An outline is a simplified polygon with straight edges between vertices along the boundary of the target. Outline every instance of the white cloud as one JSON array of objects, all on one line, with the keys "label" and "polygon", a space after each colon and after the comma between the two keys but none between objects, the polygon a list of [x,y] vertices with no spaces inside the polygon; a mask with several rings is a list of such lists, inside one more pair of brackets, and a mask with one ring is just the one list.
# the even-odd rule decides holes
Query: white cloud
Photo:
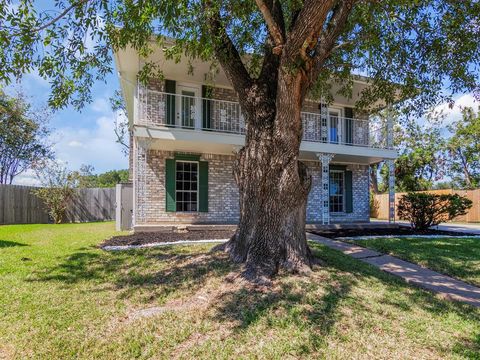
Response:
[{"label": "white cloud", "polygon": [[40,182],[36,176],[35,172],[32,170],[26,170],[25,172],[19,175],[14,178],[13,184],[18,185],[39,186],[41,185]]},{"label": "white cloud", "polygon": [[470,107],[477,108],[480,104],[474,97],[472,94],[465,94],[456,99],[453,107],[450,107],[448,103],[445,103],[438,106],[433,110],[433,114],[440,114],[445,116],[445,123],[448,124],[454,121],[459,120],[462,116],[461,112],[464,107]]},{"label": "white cloud", "polygon": [[85,147],[84,144],[76,140],[73,140],[68,143],[68,146],[72,147],[81,148]]},{"label": "white cloud", "polygon": [[104,97],[99,97],[101,98],[96,98],[90,106],[93,111],[103,114],[109,114],[112,112],[109,100],[108,99]]},{"label": "white cloud", "polygon": [[113,113],[108,116],[101,116],[96,119],[95,127],[89,128],[79,128],[64,127],[57,130],[54,134],[54,141],[57,140],[54,148],[57,158],[62,161],[67,162],[70,169],[77,169],[83,164],[93,165],[97,173],[115,169],[123,169],[128,167],[128,159],[122,154],[120,145],[115,142],[114,125]]}]

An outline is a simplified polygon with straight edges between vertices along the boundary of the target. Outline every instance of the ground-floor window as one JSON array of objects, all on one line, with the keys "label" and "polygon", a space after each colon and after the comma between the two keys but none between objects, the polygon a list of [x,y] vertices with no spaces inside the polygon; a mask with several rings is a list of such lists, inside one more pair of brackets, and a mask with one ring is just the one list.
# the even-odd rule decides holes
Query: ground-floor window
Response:
[{"label": "ground-floor window", "polygon": [[339,212],[344,212],[345,194],[345,180],[344,171],[332,170],[330,172],[330,182],[329,186],[330,198],[330,212],[338,213]]},{"label": "ground-floor window", "polygon": [[175,184],[176,206],[176,211],[183,212],[194,212],[198,211],[198,162],[184,161],[176,161],[176,180]]}]

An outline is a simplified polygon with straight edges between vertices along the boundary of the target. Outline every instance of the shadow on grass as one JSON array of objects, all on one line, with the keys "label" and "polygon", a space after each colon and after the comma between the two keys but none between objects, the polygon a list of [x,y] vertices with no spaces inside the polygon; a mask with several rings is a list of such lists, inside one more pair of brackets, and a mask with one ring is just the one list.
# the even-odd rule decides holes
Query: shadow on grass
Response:
[{"label": "shadow on grass", "polygon": [[14,247],[19,246],[29,246],[29,245],[21,243],[19,243],[14,241],[4,240],[0,240],[0,248]]},{"label": "shadow on grass", "polygon": [[101,252],[84,250],[74,253],[55,267],[36,272],[30,281],[45,282],[58,282],[67,287],[80,283],[88,284],[94,291],[103,288],[112,288],[119,291],[118,298],[127,298],[141,294],[145,302],[151,301],[161,296],[183,289],[194,291],[203,286],[210,277],[222,277],[232,270],[234,265],[229,262],[224,254],[191,253],[187,250],[180,248],[164,247],[156,250],[135,250],[124,252]]},{"label": "shadow on grass", "polygon": [[[280,326],[296,325],[300,328],[308,327],[310,340],[305,344],[305,353],[323,345],[327,336],[344,313],[338,309],[349,307],[354,311],[369,311],[368,299],[359,299],[352,295],[352,291],[361,281],[380,280],[387,288],[386,295],[379,301],[387,306],[393,306],[404,312],[414,312],[419,308],[441,317],[448,313],[461,319],[480,322],[480,312],[468,305],[440,300],[430,293],[415,289],[402,281],[371,266],[320,245],[310,243],[313,253],[324,262],[324,268],[329,275],[323,278],[316,270],[311,278],[291,277],[279,278],[274,288],[265,290],[253,287],[228,288],[212,303],[215,308],[213,319],[217,321],[233,323],[233,331],[242,331],[260,322]],[[78,284],[86,284],[86,291],[115,290],[119,299],[134,298],[139,302],[150,303],[171,294],[175,297],[195,294],[197,290],[205,287],[208,281],[218,279],[220,285],[230,271],[238,270],[238,266],[231,263],[225,254],[208,252],[208,247],[182,247],[178,246],[153,249],[111,253],[95,250],[82,250],[69,256],[56,266],[36,273],[30,281],[57,282],[66,287]],[[463,354],[480,352],[479,335],[464,334],[450,350]]]}]

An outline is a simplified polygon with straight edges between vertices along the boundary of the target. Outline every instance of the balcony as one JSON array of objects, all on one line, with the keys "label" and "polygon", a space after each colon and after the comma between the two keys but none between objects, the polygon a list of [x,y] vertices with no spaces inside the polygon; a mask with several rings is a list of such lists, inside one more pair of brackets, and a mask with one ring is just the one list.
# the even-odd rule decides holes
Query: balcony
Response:
[{"label": "balcony", "polygon": [[[203,98],[199,97],[167,93],[139,88],[138,93],[138,111],[135,120],[135,124],[149,128],[173,128],[196,131],[241,135],[245,135],[245,122],[242,116],[239,103],[230,101]],[[301,116],[303,124],[303,142],[321,143],[363,147],[381,149],[392,149],[387,140],[388,136],[388,125],[381,122],[367,119],[356,119],[330,115],[322,117],[320,113],[301,112]]]}]

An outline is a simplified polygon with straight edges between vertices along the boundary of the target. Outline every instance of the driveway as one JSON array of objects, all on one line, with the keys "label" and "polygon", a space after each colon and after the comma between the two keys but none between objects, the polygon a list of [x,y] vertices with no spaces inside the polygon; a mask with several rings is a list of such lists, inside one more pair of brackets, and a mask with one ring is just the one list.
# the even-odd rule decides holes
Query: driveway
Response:
[{"label": "driveway", "polygon": [[[431,228],[446,231],[459,232],[466,233],[474,235],[480,235],[480,223],[443,223],[439,225]],[[384,220],[371,219],[371,223],[388,224],[388,221]],[[405,221],[396,221],[397,224],[402,225],[409,225],[409,223]]]}]

